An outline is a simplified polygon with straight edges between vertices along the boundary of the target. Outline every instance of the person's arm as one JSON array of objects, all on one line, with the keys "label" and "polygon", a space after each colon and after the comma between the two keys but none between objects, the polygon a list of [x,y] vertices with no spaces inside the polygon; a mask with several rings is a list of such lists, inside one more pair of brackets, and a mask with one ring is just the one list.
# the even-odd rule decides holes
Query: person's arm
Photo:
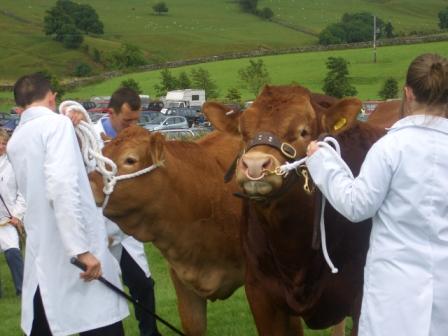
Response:
[{"label": "person's arm", "polygon": [[354,178],[345,163],[334,150],[327,148],[321,148],[313,153],[313,149],[309,150],[309,156],[307,160],[307,166],[314,182],[335,209],[351,221],[358,222],[374,216],[380,207],[384,200],[388,191],[393,172],[393,168],[384,149],[383,141],[375,144],[368,153],[362,166],[360,173],[357,178]]},{"label": "person's arm", "polygon": [[52,128],[52,130],[44,141],[46,145],[45,160],[44,168],[46,188],[46,196],[50,202],[53,208],[59,235],[60,235],[68,256],[75,256],[88,266],[86,272],[81,273],[81,276],[88,281],[101,275],[101,266],[99,262],[89,251],[89,245],[85,223],[83,219],[81,199],[78,179],[81,174],[87,174],[84,169],[80,169],[80,163],[77,161],[81,158],[74,130],[70,120],[67,118],[58,118]]}]

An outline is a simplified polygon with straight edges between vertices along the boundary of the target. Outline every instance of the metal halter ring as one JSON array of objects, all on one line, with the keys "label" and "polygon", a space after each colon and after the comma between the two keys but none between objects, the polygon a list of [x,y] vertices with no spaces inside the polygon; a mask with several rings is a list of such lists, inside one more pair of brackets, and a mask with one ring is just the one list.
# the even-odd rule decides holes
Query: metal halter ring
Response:
[{"label": "metal halter ring", "polygon": [[291,145],[289,143],[283,142],[281,145],[280,149],[283,154],[287,157],[291,159],[295,159],[296,157],[296,149]]}]

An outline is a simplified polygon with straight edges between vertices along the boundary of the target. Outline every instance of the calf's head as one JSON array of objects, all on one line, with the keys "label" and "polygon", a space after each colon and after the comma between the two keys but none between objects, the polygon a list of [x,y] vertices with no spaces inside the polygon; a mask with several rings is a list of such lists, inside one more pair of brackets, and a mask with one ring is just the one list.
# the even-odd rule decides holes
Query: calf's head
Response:
[{"label": "calf's head", "polygon": [[[138,126],[131,126],[120,132],[116,138],[107,143],[103,150],[103,155],[112,160],[117,165],[117,176],[135,173],[154,164],[161,164],[163,160],[164,137],[158,133],[152,133]],[[151,183],[144,183],[149,178],[154,177],[153,175],[159,173],[157,168],[151,172],[127,179],[118,181],[115,185],[104,212],[105,215],[115,221],[117,221],[121,218],[126,218],[137,212],[144,207],[157,192],[156,190],[162,187],[162,182],[158,183],[158,179],[151,178]],[[105,195],[103,191],[104,185],[102,175],[95,171],[89,174],[89,179],[96,203],[101,206],[104,201]]]}]

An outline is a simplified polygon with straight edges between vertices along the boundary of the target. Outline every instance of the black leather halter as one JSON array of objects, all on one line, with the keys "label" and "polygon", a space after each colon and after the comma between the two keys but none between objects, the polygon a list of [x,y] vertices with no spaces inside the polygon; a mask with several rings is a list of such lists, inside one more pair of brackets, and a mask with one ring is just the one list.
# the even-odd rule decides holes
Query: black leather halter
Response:
[{"label": "black leather halter", "polygon": [[280,141],[278,137],[272,133],[268,132],[258,132],[248,143],[246,147],[243,152],[238,154],[227,171],[224,177],[225,184],[230,181],[234,175],[238,161],[241,157],[241,156],[252,148],[257,146],[264,145],[272,147],[277,149],[281,152],[288,162],[294,161],[297,157],[297,153],[294,147],[288,143]]}]

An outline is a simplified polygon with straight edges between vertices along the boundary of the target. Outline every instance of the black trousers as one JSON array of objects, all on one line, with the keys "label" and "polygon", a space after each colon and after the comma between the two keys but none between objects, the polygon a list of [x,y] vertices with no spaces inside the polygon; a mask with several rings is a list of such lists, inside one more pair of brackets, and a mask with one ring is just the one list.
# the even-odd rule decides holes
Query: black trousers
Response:
[{"label": "black trousers", "polygon": [[[152,312],[155,312],[154,280],[150,277],[147,277],[143,270],[138,265],[134,259],[128,253],[123,247],[120,261],[120,265],[122,272],[122,278],[124,283],[129,289],[131,297]],[[138,306],[134,305],[135,315],[138,321],[140,333],[140,336],[158,336],[160,335],[157,329],[156,320],[153,315],[143,312]]]},{"label": "black trousers", "polygon": [[[39,288],[38,287],[34,297],[34,318],[31,332],[30,336],[52,336],[46,317]],[[111,325],[88,331],[80,333],[79,336],[125,336],[123,326],[121,320]]]}]

